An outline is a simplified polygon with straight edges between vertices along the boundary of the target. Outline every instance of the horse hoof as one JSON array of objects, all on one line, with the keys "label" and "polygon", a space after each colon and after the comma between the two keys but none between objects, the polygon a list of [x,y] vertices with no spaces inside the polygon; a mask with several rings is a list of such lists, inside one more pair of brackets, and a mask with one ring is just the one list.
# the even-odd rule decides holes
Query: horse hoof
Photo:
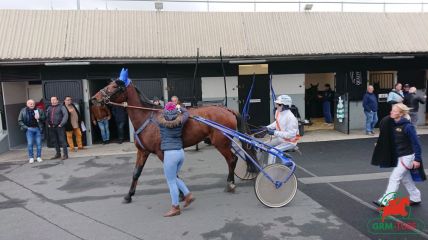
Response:
[{"label": "horse hoof", "polygon": [[226,187],[225,191],[227,192],[234,193],[235,191],[236,185],[233,183],[228,183],[228,185]]},{"label": "horse hoof", "polygon": [[123,203],[131,203],[132,201],[132,197],[128,195],[127,194],[124,198]]}]

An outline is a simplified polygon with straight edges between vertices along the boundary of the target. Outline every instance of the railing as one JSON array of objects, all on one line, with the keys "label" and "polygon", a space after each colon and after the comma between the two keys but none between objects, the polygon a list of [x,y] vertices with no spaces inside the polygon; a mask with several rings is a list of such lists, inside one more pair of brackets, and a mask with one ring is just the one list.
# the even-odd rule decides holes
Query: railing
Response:
[{"label": "railing", "polygon": [[[233,11],[256,12],[309,12],[307,11],[322,12],[326,11],[329,12],[425,12],[428,6],[428,0],[416,0],[412,1],[394,0],[385,1],[373,0],[374,1],[366,0],[361,1],[355,0],[344,1],[330,0],[297,1],[295,0],[238,0],[127,0],[106,0],[105,6],[101,6],[97,9],[116,10],[147,10],[170,11],[199,11],[197,12],[212,11],[229,12]],[[85,9],[85,4],[79,4],[78,9]]]},{"label": "railing", "polygon": [[[205,12],[304,12],[312,11],[315,12],[426,12],[428,8],[428,0],[411,0],[407,1],[403,0],[346,0],[342,1],[336,0],[314,0],[310,1],[282,0],[112,0],[96,1],[76,0],[75,4],[61,0],[52,0],[49,2],[40,2],[37,7],[39,9],[48,9],[57,10],[61,9],[94,10],[125,10],[164,11],[182,11]],[[9,3],[8,8],[19,9],[31,9],[33,5],[24,5],[18,3],[15,5]]]}]

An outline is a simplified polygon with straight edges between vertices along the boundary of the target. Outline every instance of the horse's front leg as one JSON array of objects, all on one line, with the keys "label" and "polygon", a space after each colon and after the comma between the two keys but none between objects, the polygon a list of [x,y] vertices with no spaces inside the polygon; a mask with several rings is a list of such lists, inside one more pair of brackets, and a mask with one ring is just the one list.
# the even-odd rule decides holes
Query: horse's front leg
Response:
[{"label": "horse's front leg", "polygon": [[145,151],[138,150],[137,153],[137,157],[135,166],[134,170],[133,175],[131,186],[128,193],[124,198],[124,203],[129,203],[132,201],[132,197],[135,193],[137,182],[138,184],[138,179],[140,176],[145,164],[148,157],[150,153]]}]

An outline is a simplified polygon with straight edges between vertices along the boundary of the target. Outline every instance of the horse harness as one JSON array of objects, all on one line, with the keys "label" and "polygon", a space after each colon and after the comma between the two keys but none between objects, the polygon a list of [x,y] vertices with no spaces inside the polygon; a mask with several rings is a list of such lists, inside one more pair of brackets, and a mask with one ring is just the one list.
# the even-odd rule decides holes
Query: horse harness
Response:
[{"label": "horse harness", "polygon": [[155,124],[156,126],[160,126],[159,125],[155,118],[154,111],[160,111],[163,109],[158,109],[142,107],[134,106],[130,105],[129,106],[127,102],[120,103],[122,104],[111,102],[106,103],[108,104],[118,106],[126,108],[132,108],[139,109],[148,110],[152,111],[149,118],[145,120],[143,124],[134,132],[134,140],[135,138],[138,144],[143,150],[145,149],[141,141],[138,136],[139,136],[139,134],[143,132],[146,127],[151,123]]}]

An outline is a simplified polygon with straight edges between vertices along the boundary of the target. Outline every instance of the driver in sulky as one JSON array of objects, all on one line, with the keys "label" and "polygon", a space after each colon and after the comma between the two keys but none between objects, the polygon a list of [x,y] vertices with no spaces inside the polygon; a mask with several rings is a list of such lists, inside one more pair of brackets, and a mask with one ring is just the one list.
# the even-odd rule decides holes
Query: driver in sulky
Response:
[{"label": "driver in sulky", "polygon": [[[276,148],[281,151],[284,151],[296,148],[297,142],[299,138],[298,120],[291,111],[290,108],[292,105],[292,100],[290,96],[286,95],[279,95],[275,101],[275,106],[276,110],[275,115],[275,121],[268,126],[264,127],[268,134],[272,136],[270,140],[265,143]],[[270,154],[268,160],[268,164],[272,164],[275,163],[276,156]],[[264,151],[262,158],[265,163],[268,154]]]}]

